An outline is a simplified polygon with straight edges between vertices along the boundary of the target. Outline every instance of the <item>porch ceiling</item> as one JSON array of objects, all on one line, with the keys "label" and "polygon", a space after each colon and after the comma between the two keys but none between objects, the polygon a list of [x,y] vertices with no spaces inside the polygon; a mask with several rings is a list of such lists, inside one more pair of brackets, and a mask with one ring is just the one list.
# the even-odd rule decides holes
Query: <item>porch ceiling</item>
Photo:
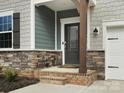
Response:
[{"label": "porch ceiling", "polygon": [[76,8],[76,7],[72,1],[70,0],[54,0],[52,1],[43,3],[42,5],[45,5],[55,11],[59,11],[63,10],[72,9]]},{"label": "porch ceiling", "polygon": [[[43,5],[45,5],[55,11],[58,11],[70,9],[75,9],[76,7],[74,3],[73,4],[72,0],[34,0],[34,4],[38,6]],[[91,6],[95,6],[96,4],[96,0],[88,0],[90,1],[89,5]],[[78,0],[79,2],[81,1],[79,0]]]}]

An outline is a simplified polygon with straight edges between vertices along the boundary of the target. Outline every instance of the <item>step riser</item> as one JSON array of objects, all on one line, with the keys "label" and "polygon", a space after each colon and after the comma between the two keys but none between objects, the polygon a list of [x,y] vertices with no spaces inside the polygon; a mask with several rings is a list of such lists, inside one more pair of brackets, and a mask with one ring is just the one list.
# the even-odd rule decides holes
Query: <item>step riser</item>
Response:
[{"label": "step riser", "polygon": [[[68,73],[54,72],[41,72],[40,76],[42,77],[45,76],[50,77],[49,79],[47,78],[49,80],[46,80],[42,79],[41,81],[43,82],[57,84],[67,84],[68,82],[68,84],[83,85],[88,86],[92,84],[93,82],[97,80],[97,76],[96,71],[92,71],[94,72],[90,72],[87,74],[86,75],[78,73]],[[59,77],[66,78],[66,81],[62,80],[61,79],[61,83],[60,80],[56,79],[56,77]],[[54,77],[54,79],[50,78],[53,77]]]},{"label": "step riser", "polygon": [[43,83],[54,84],[61,85],[65,85],[66,83],[66,81],[64,81],[52,80],[48,79],[50,80],[46,79],[40,79],[40,82]]}]

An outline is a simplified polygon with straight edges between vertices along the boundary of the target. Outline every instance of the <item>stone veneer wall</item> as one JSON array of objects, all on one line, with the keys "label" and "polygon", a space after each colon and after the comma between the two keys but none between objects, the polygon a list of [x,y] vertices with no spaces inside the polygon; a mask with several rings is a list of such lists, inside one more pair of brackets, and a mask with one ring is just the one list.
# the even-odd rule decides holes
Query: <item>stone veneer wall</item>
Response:
[{"label": "stone veneer wall", "polygon": [[105,78],[105,52],[103,51],[88,51],[87,54],[87,65],[88,69],[95,70],[97,71],[97,74],[98,78],[97,76],[98,80],[104,80]]},{"label": "stone veneer wall", "polygon": [[[38,62],[38,63],[42,63],[43,60],[42,57],[50,58],[54,58],[57,59],[53,61],[55,61],[55,65],[59,65],[62,64],[62,52],[58,51],[0,51],[0,65],[8,67],[13,67],[19,69],[31,69],[35,67],[35,63]],[[98,79],[103,80],[105,79],[105,55],[104,51],[88,51],[87,54],[87,65],[88,69],[92,70],[96,70],[98,75]],[[51,60],[48,60],[46,61],[52,63]]]},{"label": "stone veneer wall", "polygon": [[18,69],[30,69],[35,68],[36,64],[38,63],[42,63],[42,61],[45,62],[43,61],[47,62],[52,63],[52,60],[54,60],[55,65],[59,65],[62,64],[62,53],[58,51],[0,51],[0,66],[11,67]]}]

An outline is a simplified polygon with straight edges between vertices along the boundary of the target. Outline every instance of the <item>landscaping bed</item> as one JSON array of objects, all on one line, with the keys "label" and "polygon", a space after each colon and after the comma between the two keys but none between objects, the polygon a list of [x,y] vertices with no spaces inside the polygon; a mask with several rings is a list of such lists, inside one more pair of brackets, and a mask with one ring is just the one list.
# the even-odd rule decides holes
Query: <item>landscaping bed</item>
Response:
[{"label": "landscaping bed", "polygon": [[29,85],[38,83],[40,81],[38,79],[25,77],[21,77],[17,76],[13,82],[11,82],[7,81],[4,77],[5,76],[1,74],[0,77],[0,93],[7,93],[7,92],[15,90],[21,88],[25,87]]}]

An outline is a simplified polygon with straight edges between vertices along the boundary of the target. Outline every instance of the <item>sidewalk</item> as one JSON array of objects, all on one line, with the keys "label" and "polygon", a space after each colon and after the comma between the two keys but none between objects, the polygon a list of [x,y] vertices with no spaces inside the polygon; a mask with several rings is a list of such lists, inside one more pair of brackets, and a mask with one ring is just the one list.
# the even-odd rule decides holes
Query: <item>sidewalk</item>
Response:
[{"label": "sidewalk", "polygon": [[96,81],[95,83],[88,87],[84,86],[70,85],[63,85],[65,86],[61,85],[45,84],[40,83],[33,85],[20,89],[10,92],[8,93],[124,93],[124,81]]},{"label": "sidewalk", "polygon": [[59,85],[47,84],[43,84],[39,83],[39,84],[32,85],[21,89],[19,89],[8,93],[82,93],[80,92],[84,90],[88,87],[84,86],[70,85],[66,85],[62,86],[64,85]]}]

